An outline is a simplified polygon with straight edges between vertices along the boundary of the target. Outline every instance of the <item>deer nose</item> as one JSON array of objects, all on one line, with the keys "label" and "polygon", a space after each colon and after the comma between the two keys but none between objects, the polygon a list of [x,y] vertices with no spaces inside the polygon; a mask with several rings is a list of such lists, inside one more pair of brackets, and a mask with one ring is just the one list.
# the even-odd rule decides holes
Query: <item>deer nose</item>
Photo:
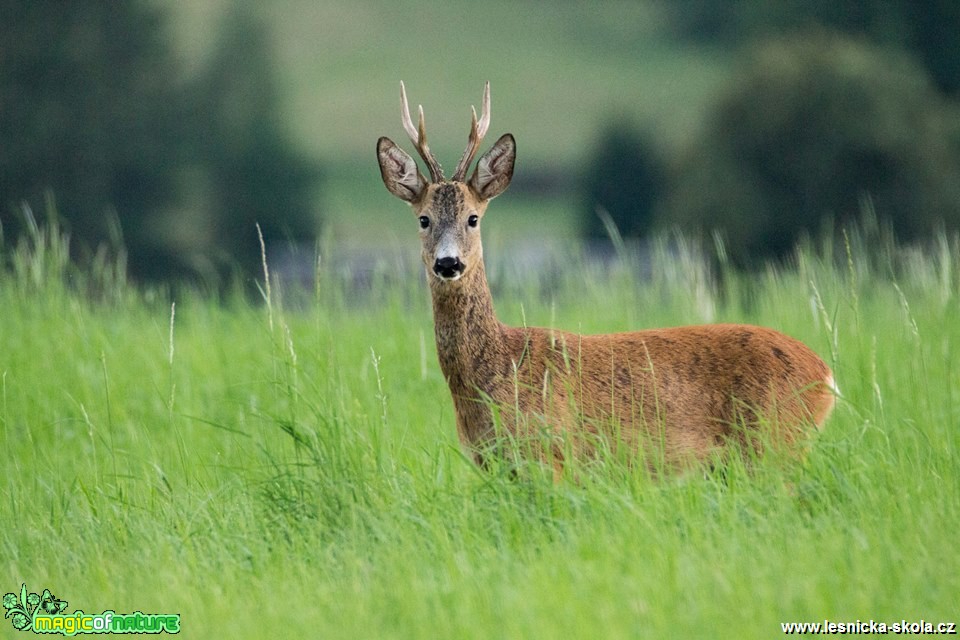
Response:
[{"label": "deer nose", "polygon": [[447,279],[459,277],[463,273],[465,266],[458,257],[444,257],[436,259],[433,269],[436,275]]}]

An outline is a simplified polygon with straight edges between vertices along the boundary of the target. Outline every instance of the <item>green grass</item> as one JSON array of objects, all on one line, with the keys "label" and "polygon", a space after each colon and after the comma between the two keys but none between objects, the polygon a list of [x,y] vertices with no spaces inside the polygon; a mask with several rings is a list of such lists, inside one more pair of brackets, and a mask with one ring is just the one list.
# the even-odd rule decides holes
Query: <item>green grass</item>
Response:
[{"label": "green grass", "polygon": [[654,256],[652,277],[641,280],[615,264],[609,271],[587,266],[571,251],[552,280],[501,272],[493,293],[503,320],[597,332],[704,321],[743,321],[774,326],[809,343],[831,363],[844,396],[805,464],[784,469],[762,463],[749,473],[734,463],[723,478],[693,474],[659,481],[611,467],[559,486],[535,475],[520,481],[478,471],[459,453],[450,400],[436,363],[427,291],[419,276],[412,232],[403,281],[376,273],[366,294],[349,291],[331,260],[323,261],[312,294],[272,287],[270,306],[188,292],[135,291],[107,267],[81,274],[65,263],[61,246],[39,231],[33,247],[4,253],[15,267],[0,277],[0,540],[1,592],[48,588],[75,609],[182,613],[183,637],[544,637],[779,637],[781,621],[956,620],[960,580],[955,527],[960,518],[960,268],[956,241],[927,254],[894,249],[870,235],[851,237],[849,258],[822,260],[805,251],[794,268],[747,278],[729,274],[722,287],[710,286],[695,252],[664,242]]}]

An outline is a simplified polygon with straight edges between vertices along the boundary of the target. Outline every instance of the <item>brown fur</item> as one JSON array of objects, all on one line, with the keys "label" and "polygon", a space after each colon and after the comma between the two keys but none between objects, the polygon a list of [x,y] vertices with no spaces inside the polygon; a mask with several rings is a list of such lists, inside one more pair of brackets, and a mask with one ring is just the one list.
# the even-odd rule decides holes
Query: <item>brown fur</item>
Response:
[{"label": "brown fur", "polygon": [[831,373],[826,364],[802,343],[770,329],[746,325],[725,324],[658,329],[603,335],[580,335],[551,329],[506,327],[496,319],[482,264],[457,283],[445,283],[431,277],[438,359],[454,400],[459,438],[481,464],[483,452],[495,437],[493,411],[497,406],[502,429],[539,451],[546,435],[551,447],[540,454],[560,463],[569,452],[582,458],[590,456],[599,441],[606,447],[627,446],[646,456],[649,464],[676,467],[707,458],[733,441],[757,449],[763,438],[752,432],[766,426],[768,439],[792,446],[803,434],[805,425],[820,426],[835,402],[827,382]]},{"label": "brown fur", "polygon": [[[506,189],[513,171],[515,143],[507,133],[480,160],[470,181],[427,183],[411,158],[385,137],[377,143],[383,181],[391,192],[410,203],[417,217],[427,216],[429,227],[421,230],[422,254],[431,290],[438,357],[453,398],[460,440],[479,464],[502,433],[527,445],[531,454],[551,460],[559,471],[568,455],[586,460],[601,447],[616,450],[626,446],[631,457],[642,456],[650,465],[683,466],[725,451],[733,442],[758,452],[770,446],[796,449],[810,427],[820,428],[835,404],[831,369],[803,343],[770,329],[746,325],[724,324],[657,329],[604,335],[580,335],[552,329],[507,327],[497,320],[485,274],[479,228],[468,225],[469,216],[483,217],[488,201]],[[440,247],[454,247],[464,269],[459,279],[442,278],[432,271]]]}]

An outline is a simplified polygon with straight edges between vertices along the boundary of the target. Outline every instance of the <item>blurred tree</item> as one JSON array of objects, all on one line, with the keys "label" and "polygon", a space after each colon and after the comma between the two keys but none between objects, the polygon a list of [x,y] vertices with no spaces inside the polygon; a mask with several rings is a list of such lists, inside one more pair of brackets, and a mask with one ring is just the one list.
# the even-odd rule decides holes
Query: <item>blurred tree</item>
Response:
[{"label": "blurred tree", "polygon": [[76,245],[94,246],[106,238],[118,214],[123,218],[123,228],[132,231],[129,248],[135,252],[141,239],[136,235],[143,218],[172,201],[175,169],[182,156],[182,95],[176,63],[168,47],[162,15],[152,2],[96,3],[66,3],[55,0],[1,0],[0,5],[0,210],[6,235],[16,235],[22,227],[16,212],[23,201],[42,212],[45,192],[54,194]]},{"label": "blurred tree", "polygon": [[206,69],[200,76],[195,93],[202,113],[213,115],[213,120],[195,140],[199,143],[198,154],[208,168],[209,183],[212,188],[212,216],[214,233],[222,250],[239,264],[244,271],[258,268],[260,257],[255,225],[259,223],[268,244],[283,240],[301,240],[315,236],[317,224],[311,201],[312,192],[320,176],[318,165],[294,151],[280,121],[280,106],[267,31],[247,3],[239,3],[227,14],[218,44]]},{"label": "blurred tree", "polygon": [[860,216],[863,197],[870,197],[880,218],[887,219],[900,239],[911,240],[935,229],[941,222],[952,228],[960,227],[960,160],[956,141],[957,113],[948,109],[924,72],[908,55],[856,43],[840,36],[825,34],[769,41],[754,48],[711,113],[704,132],[678,167],[666,205],[664,221],[688,229],[724,229],[733,258],[741,264],[757,257],[786,255],[802,232],[818,232],[826,220],[842,221]]},{"label": "blurred tree", "polygon": [[960,92],[960,3],[956,0],[779,0],[773,3],[766,0],[703,0],[679,2],[664,0],[661,4],[678,32],[684,36],[708,41],[736,43],[820,27],[866,38],[879,45],[903,47],[913,51],[924,64],[937,86],[945,93]]},{"label": "blurred tree", "polygon": [[905,7],[904,13],[911,28],[908,35],[908,44],[924,62],[938,86],[944,91],[955,96],[960,92],[960,3],[955,0],[921,0],[917,1],[901,0]]},{"label": "blurred tree", "polygon": [[605,211],[623,236],[641,236],[649,232],[653,223],[653,209],[662,194],[664,173],[660,159],[656,154],[654,145],[635,127],[623,118],[612,119],[604,128],[588,161],[584,183],[584,234],[591,239],[608,238],[608,232],[598,210]]},{"label": "blurred tree", "polygon": [[254,221],[259,221],[267,237],[307,237],[315,230],[309,199],[318,175],[316,166],[292,151],[279,123],[277,90],[273,80],[266,30],[246,8],[235,11],[226,22],[220,43],[200,77],[188,80],[178,65],[166,29],[165,16],[152,0],[66,3],[55,0],[0,0],[0,201],[0,220],[8,238],[23,231],[18,207],[23,201],[42,212],[45,194],[53,193],[62,220],[71,234],[75,255],[94,248],[122,230],[133,275],[154,278],[195,273],[203,262],[205,276],[221,272],[225,265],[255,266],[259,258]]}]

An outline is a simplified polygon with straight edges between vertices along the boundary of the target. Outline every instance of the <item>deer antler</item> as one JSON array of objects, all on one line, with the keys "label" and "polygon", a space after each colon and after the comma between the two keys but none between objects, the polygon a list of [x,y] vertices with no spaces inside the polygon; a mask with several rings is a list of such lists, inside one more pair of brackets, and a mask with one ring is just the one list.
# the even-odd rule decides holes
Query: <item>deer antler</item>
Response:
[{"label": "deer antler", "polygon": [[490,121],[490,84],[488,80],[485,84],[482,105],[482,111],[480,121],[478,122],[475,108],[471,106],[472,116],[471,128],[467,146],[454,173],[452,180],[457,181],[463,181],[471,163],[478,150],[482,140],[488,130]]},{"label": "deer antler", "polygon": [[431,152],[428,145],[425,131],[424,114],[422,105],[419,106],[419,127],[414,127],[410,114],[403,80],[400,84],[402,119],[403,125],[411,141],[428,167],[432,182],[441,182],[445,180],[441,166]]}]

